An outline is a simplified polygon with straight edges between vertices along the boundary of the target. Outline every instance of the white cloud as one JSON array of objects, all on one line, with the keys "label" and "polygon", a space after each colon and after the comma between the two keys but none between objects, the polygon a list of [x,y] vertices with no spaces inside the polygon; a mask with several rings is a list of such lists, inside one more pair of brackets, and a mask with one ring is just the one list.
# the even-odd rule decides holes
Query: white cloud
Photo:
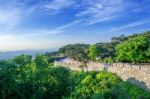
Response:
[{"label": "white cloud", "polygon": [[50,2],[49,3],[44,5],[44,8],[48,10],[58,10],[69,7],[75,3],[73,0],[52,0],[54,1]]},{"label": "white cloud", "polygon": [[30,33],[30,35],[34,36],[38,35],[42,35],[40,34],[45,35],[51,35],[58,34],[62,33],[67,29],[80,23],[84,20],[80,19],[78,20],[76,20],[67,24],[63,25],[53,29],[39,29],[41,30],[38,29],[34,31],[36,33]]},{"label": "white cloud", "polygon": [[[81,8],[81,12],[80,10],[79,13],[76,14],[76,16],[81,18],[85,18],[85,23],[86,21],[87,25],[91,25],[102,22],[103,21],[111,20],[111,19],[124,15],[124,14],[129,12],[134,9],[134,8],[136,4],[133,4],[133,2],[121,0],[95,0],[91,1],[83,0],[84,5],[78,6]],[[85,7],[82,7],[83,6]]]},{"label": "white cloud", "polygon": [[18,21],[19,23],[20,17],[20,11],[17,9],[0,9],[0,25],[6,29],[7,30],[14,27],[16,24],[17,26]]},{"label": "white cloud", "polygon": [[110,29],[111,32],[117,31],[125,29],[131,28],[142,25],[149,23],[150,23],[150,20],[149,19],[147,20],[135,22],[125,25],[118,27]]},{"label": "white cloud", "polygon": [[[79,18],[83,18],[86,24],[87,25],[91,25],[105,21],[110,20],[115,18],[129,13],[130,12],[136,12],[135,9],[141,10],[142,8],[140,4],[129,0],[111,0],[83,0],[79,1],[75,0],[54,0],[49,2],[44,5],[44,8],[48,10],[53,11],[54,14],[58,13],[61,10],[65,8],[76,9],[77,11],[76,16]],[[148,7],[147,7],[145,8],[150,8]],[[143,5],[146,3],[142,4]]]},{"label": "white cloud", "polygon": [[13,28],[17,26],[25,17],[29,15],[34,11],[37,6],[35,6],[37,5],[26,8],[25,6],[27,5],[24,5],[28,2],[21,2],[18,0],[7,0],[9,1],[5,2],[0,1],[0,29],[6,31],[8,31]]},{"label": "white cloud", "polygon": [[119,16],[119,15],[114,16],[116,15],[112,16],[110,16],[102,18],[94,18],[88,21],[87,25],[91,25],[105,21],[110,20]]},{"label": "white cloud", "polygon": [[[50,39],[53,36],[57,35],[55,34],[60,34],[65,32],[66,30],[67,29],[75,25],[80,23],[81,22],[83,21],[81,20],[77,20],[72,22],[71,22],[67,24],[63,25],[53,29],[43,29],[29,30],[30,31],[26,33],[24,32],[19,31],[17,32],[11,32],[9,31],[1,32],[0,35],[1,33],[0,38],[0,47],[4,46],[3,43],[4,41],[5,43],[5,44],[11,47],[12,45],[9,44],[14,44],[20,46],[22,45],[17,43],[20,42],[25,42],[29,40],[32,42],[32,40],[39,38],[39,39],[43,39],[44,42],[44,39],[49,37]],[[38,43],[36,39],[36,42],[34,42],[38,44],[39,42]],[[29,45],[28,43],[27,45]],[[35,45],[34,43],[33,45]]]},{"label": "white cloud", "polygon": [[[99,0],[97,1],[90,2],[90,6],[89,4],[84,10],[80,11],[77,15],[79,17],[88,17],[87,21],[91,24],[94,24],[100,22],[103,20],[108,20],[114,17],[115,16],[116,16],[123,10],[124,6],[125,5],[122,5],[123,0],[115,0],[115,3],[114,0],[105,0],[101,1],[103,0]],[[96,21],[97,19],[97,22]]]},{"label": "white cloud", "polygon": [[50,36],[62,33],[64,33],[65,30],[71,27],[80,23],[81,22],[83,21],[81,20],[76,20],[74,21],[69,23],[55,28],[53,29],[42,29],[28,30],[30,31],[26,33],[24,32],[19,31],[17,32],[10,31],[12,32],[8,31],[4,31],[0,33],[1,34],[0,37],[0,42],[4,42],[9,40],[13,40],[17,39],[17,41],[19,37],[20,41],[22,39],[35,38],[50,37]]},{"label": "white cloud", "polygon": [[71,27],[81,22],[83,20],[81,19],[77,20],[76,20],[67,24],[66,24],[55,29],[56,30],[63,30],[67,28]]}]

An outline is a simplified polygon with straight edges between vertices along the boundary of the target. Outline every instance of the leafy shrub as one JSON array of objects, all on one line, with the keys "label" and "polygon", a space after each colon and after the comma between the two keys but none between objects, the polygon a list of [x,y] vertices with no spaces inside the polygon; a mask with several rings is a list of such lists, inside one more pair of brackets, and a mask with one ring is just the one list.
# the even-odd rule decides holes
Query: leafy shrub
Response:
[{"label": "leafy shrub", "polygon": [[[77,74],[81,76],[81,77],[78,78],[78,82],[75,87],[73,91],[71,92],[70,96],[67,97],[67,99],[69,98],[70,99],[131,99],[137,99],[142,98],[146,99],[150,97],[149,93],[146,92],[136,86],[134,86],[130,83],[124,82],[117,76],[114,74],[106,72],[95,72],[81,73],[81,72]],[[133,89],[128,89],[130,88],[129,87],[134,89],[132,90]],[[137,92],[138,91],[140,92]],[[133,93],[134,92],[136,93]]]}]

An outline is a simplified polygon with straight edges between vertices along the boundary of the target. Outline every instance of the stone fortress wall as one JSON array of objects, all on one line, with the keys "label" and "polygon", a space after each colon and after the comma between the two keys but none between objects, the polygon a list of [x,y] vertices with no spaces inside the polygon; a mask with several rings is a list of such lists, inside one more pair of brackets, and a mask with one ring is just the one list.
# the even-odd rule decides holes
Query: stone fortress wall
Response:
[{"label": "stone fortress wall", "polygon": [[84,70],[85,71],[97,71],[108,70],[106,71],[114,73],[116,74],[121,78],[126,81],[127,80],[134,84],[135,84],[144,89],[150,92],[150,65],[143,65],[145,66],[138,65],[134,65],[122,63],[107,64],[92,62],[87,63],[87,67],[86,68],[81,67],[81,63],[79,62],[68,61],[62,62],[57,62],[59,61],[55,62],[55,66],[62,66],[70,68],[71,70],[78,71]]}]

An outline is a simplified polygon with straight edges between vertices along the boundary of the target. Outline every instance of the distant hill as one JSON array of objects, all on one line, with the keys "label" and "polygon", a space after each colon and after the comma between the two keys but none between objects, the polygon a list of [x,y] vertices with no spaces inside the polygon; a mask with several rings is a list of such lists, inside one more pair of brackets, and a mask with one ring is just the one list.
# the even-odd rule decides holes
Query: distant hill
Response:
[{"label": "distant hill", "polygon": [[0,60],[13,58],[13,57],[23,54],[28,55],[32,55],[34,57],[37,53],[40,54],[44,54],[44,53],[53,51],[55,50],[22,50],[20,51],[10,51],[4,52],[0,52]]}]

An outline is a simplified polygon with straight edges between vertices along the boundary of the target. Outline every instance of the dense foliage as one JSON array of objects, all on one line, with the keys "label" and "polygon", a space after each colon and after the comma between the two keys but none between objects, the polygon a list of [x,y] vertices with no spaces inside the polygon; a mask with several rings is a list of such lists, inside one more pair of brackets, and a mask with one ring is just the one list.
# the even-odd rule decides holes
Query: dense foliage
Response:
[{"label": "dense foliage", "polygon": [[67,99],[69,98],[70,99],[139,99],[141,98],[146,99],[150,98],[150,94],[140,89],[135,85],[133,85],[129,82],[124,82],[118,77],[114,74],[106,72],[91,72],[85,73],[81,72],[79,73],[75,73],[75,77],[74,78],[76,81],[75,85],[76,85],[72,92],[71,92],[70,96],[67,97]]},{"label": "dense foliage", "polygon": [[117,62],[124,62],[141,63],[145,63],[150,62],[150,32],[146,32],[144,33],[131,35],[127,37],[123,35],[122,35],[118,37],[113,37],[111,40],[111,42],[105,43],[98,43],[93,45],[79,44],[68,45],[63,47],[59,49],[58,53],[64,54],[64,55],[82,62],[86,59],[86,60],[91,61],[96,61],[108,63]]},{"label": "dense foliage", "polygon": [[113,63],[115,56],[115,51],[116,53],[115,45],[112,43],[99,43],[95,45],[98,46],[98,47],[100,51],[99,54],[100,52],[99,57],[99,61],[102,62],[107,62],[105,63],[110,62],[112,61]]},{"label": "dense foliage", "polygon": [[60,53],[64,54],[69,57],[75,59],[79,61],[81,61],[88,58],[88,55],[89,45],[85,44],[75,44],[71,45],[68,45],[61,48],[59,50]]},{"label": "dense foliage", "polygon": [[28,98],[37,99],[47,99],[51,98],[56,99],[66,95],[70,92],[70,89],[67,87],[71,85],[70,81],[70,72],[68,69],[60,67],[56,68],[55,68],[48,64],[47,60],[44,56],[38,55],[37,55],[33,61],[31,58],[31,56],[29,56],[21,55],[11,60],[5,61],[1,61],[0,64],[0,99],[30,99]]},{"label": "dense foliage", "polygon": [[91,45],[89,49],[89,56],[91,60],[96,60],[96,56],[97,58],[100,54],[100,48],[99,47],[95,45]]},{"label": "dense foliage", "polygon": [[148,38],[144,36],[138,36],[133,38],[132,38],[128,40],[117,46],[118,51],[117,52],[117,58],[119,61],[128,62],[137,62],[135,63],[140,62],[149,62],[150,60],[149,61],[150,56],[146,53],[148,53],[149,46],[149,42],[150,43]]},{"label": "dense foliage", "polygon": [[31,56],[21,55],[19,56],[18,56],[13,59],[4,61],[0,61],[0,99],[62,99],[60,98],[67,99],[78,99],[76,98],[83,99],[114,99],[114,98],[118,99],[122,99],[123,96],[124,98],[125,99],[129,99],[129,97],[132,99],[137,99],[141,97],[143,97],[146,99],[150,98],[150,94],[144,91],[136,86],[131,84],[131,83],[124,82],[114,74],[106,72],[74,72],[69,70],[69,69],[61,67],[55,67],[49,64],[47,59],[46,57],[41,55],[37,55],[34,59]]}]

